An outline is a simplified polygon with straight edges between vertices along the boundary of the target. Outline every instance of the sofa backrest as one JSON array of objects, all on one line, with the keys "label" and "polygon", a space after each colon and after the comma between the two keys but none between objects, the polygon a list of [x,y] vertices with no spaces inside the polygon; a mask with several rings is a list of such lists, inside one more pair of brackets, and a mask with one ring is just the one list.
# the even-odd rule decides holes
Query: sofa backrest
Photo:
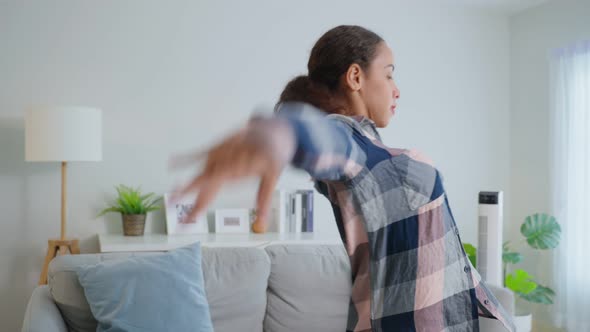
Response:
[{"label": "sofa backrest", "polygon": [[272,245],[265,248],[271,263],[271,271],[268,283],[266,316],[264,322],[264,332],[280,332],[285,331],[294,332],[303,331],[341,332],[346,330],[347,317],[351,292],[350,264],[346,251],[342,245]]},{"label": "sofa backrest", "polygon": [[[351,284],[349,259],[342,245],[310,245],[290,244],[285,245],[271,245],[265,248],[203,248],[203,271],[207,296],[215,332],[251,331],[280,332],[317,331],[345,331],[350,298]],[[71,331],[96,331],[96,324],[75,273],[75,267],[82,264],[95,264],[104,260],[124,258],[133,255],[149,255],[158,253],[129,253],[125,254],[91,254],[56,257],[49,266],[48,281],[50,292]],[[514,312],[514,294],[505,288],[487,285],[510,314]],[[502,330],[500,323],[493,320],[481,318],[482,331]]]},{"label": "sofa backrest", "polygon": [[[270,272],[270,261],[264,250],[257,248],[210,248],[204,247],[202,261],[205,286],[215,332],[236,331],[262,331],[266,308],[266,292],[268,279]],[[79,265],[94,264],[105,260],[126,258],[131,255],[154,255],[159,253],[113,253],[109,254],[91,254],[58,256],[50,263],[48,275],[48,283],[51,294],[62,314],[71,331],[96,331],[96,324],[76,275],[75,267]]]}]

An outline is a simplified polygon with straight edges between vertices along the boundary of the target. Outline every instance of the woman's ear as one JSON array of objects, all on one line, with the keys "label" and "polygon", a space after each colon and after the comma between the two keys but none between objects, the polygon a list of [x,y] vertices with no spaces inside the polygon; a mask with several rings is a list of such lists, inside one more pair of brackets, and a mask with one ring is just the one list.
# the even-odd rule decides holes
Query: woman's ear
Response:
[{"label": "woman's ear", "polygon": [[363,77],[363,72],[361,67],[357,63],[352,63],[345,74],[344,79],[345,87],[353,91],[358,91],[361,89]]}]

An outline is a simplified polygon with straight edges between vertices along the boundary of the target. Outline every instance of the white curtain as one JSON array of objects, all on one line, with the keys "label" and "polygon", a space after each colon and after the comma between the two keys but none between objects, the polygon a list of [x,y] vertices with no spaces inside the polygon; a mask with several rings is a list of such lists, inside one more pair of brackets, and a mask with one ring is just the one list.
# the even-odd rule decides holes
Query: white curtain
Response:
[{"label": "white curtain", "polygon": [[551,159],[552,211],[562,227],[562,238],[559,246],[554,252],[556,292],[555,313],[555,324],[570,331],[590,331],[590,42],[583,42],[554,52],[551,57],[551,131]]}]

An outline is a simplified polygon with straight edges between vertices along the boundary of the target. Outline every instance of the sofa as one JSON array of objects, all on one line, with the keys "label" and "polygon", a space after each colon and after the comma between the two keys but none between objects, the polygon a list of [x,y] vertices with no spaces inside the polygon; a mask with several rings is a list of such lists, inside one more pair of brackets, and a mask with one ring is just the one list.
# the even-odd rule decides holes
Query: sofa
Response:
[{"label": "sofa", "polygon": [[[345,332],[351,284],[349,260],[342,245],[274,244],[266,247],[238,247],[232,248],[202,247],[202,264],[206,293],[215,332],[256,331],[304,331]],[[97,322],[93,317],[75,272],[75,266],[82,264],[94,264],[105,260],[118,259],[133,255],[146,255],[158,253],[119,253],[58,256],[50,264],[48,274],[48,284],[35,288],[26,309],[22,331],[29,332],[95,331]],[[508,311],[513,312],[514,295],[509,290],[489,286]],[[498,321],[480,318],[481,331],[505,331]]]}]

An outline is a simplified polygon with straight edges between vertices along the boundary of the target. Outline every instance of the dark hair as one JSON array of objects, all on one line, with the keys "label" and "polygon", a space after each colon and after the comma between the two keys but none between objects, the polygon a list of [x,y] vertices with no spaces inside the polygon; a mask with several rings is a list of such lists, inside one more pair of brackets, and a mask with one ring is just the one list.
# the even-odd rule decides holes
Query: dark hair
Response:
[{"label": "dark hair", "polygon": [[331,29],[321,36],[312,49],[308,63],[308,75],[299,76],[291,80],[286,86],[281,94],[275,109],[283,102],[296,101],[309,103],[328,113],[337,113],[342,107],[333,96],[339,88],[340,78],[349,68],[353,64],[358,64],[363,70],[367,70],[370,64],[376,55],[377,46],[384,41],[379,35],[363,27],[351,25],[342,25]]}]

